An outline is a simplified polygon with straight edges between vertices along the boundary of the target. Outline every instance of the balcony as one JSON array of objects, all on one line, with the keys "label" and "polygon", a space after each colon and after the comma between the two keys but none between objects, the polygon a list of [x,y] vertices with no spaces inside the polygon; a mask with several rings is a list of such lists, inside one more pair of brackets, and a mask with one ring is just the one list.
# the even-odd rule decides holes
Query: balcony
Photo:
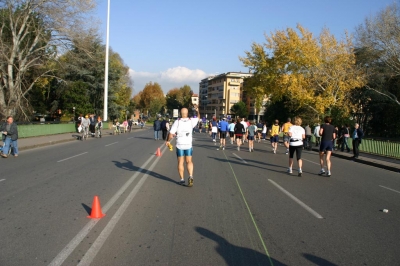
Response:
[{"label": "balcony", "polygon": [[234,82],[230,81],[229,84],[231,86],[240,86],[240,82]]}]

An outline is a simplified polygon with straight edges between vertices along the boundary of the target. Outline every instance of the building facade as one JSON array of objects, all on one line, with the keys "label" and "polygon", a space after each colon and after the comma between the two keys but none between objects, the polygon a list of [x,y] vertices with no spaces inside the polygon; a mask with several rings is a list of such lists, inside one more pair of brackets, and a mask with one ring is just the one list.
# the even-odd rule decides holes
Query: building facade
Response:
[{"label": "building facade", "polygon": [[241,94],[243,86],[243,82],[245,78],[252,76],[253,75],[249,73],[235,72],[228,72],[222,74],[206,78],[202,80],[199,84],[199,98],[202,116],[209,118],[216,116],[218,119],[230,115],[232,115],[230,111],[231,107],[242,99],[242,95]]}]

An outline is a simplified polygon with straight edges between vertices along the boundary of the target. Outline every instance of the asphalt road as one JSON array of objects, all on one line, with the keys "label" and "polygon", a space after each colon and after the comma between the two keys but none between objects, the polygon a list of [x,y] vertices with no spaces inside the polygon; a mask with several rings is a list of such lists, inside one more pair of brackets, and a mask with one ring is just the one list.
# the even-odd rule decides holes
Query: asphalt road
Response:
[{"label": "asphalt road", "polygon": [[[134,133],[62,144],[26,151],[21,157],[1,159],[0,194],[0,265],[239,265],[400,265],[399,247],[400,227],[400,174],[333,157],[332,177],[318,176],[319,167],[317,153],[304,151],[303,177],[286,174],[288,157],[280,145],[278,154],[273,154],[267,143],[255,143],[255,153],[249,153],[246,147],[239,151],[230,144],[225,151],[217,150],[206,134],[194,134],[194,187],[177,186],[176,154],[163,147],[163,141],[154,141],[152,130],[139,130]],[[101,219],[88,219],[95,194],[99,196],[102,210],[107,215]],[[155,156],[157,148],[161,148],[162,156]]]}]

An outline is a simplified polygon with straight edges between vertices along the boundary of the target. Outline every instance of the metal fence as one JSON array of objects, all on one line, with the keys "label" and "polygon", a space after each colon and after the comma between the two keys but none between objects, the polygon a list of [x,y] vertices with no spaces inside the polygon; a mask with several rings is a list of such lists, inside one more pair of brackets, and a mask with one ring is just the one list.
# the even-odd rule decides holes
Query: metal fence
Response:
[{"label": "metal fence", "polygon": [[361,145],[358,147],[360,147],[360,151],[363,152],[379,155],[389,157],[400,159],[400,143],[394,142],[377,140],[369,139],[363,139]]}]

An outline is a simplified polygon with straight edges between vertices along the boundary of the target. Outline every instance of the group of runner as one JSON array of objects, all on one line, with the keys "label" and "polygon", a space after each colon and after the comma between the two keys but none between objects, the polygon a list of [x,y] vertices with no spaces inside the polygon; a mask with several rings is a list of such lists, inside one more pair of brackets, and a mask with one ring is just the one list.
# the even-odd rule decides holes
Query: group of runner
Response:
[{"label": "group of runner", "polygon": [[[265,123],[258,123],[250,122],[245,118],[239,118],[228,123],[225,117],[219,121],[214,117],[209,123],[205,123],[206,132],[210,134],[213,143],[217,146],[217,134],[219,137],[219,146],[218,150],[225,150],[226,144],[226,139],[229,135],[231,145],[236,142],[238,152],[246,141],[248,145],[249,152],[254,152],[254,141],[260,142],[263,138],[265,140],[269,134],[273,153],[276,154],[280,134],[283,133],[283,142],[286,149],[286,154],[289,154],[289,166],[287,172],[293,174],[293,160],[295,152],[298,165],[298,176],[302,176],[302,161],[301,157],[303,148],[303,140],[306,139],[305,130],[301,125],[303,120],[299,117],[295,117],[293,121],[289,118],[281,127],[279,124],[279,120],[275,120],[272,126],[269,129]],[[203,126],[202,121],[199,121],[200,113],[196,105],[195,109],[197,116],[190,118],[188,116],[188,109],[182,107],[181,114],[183,116],[175,121],[170,130],[165,144],[169,147],[172,138],[176,137],[176,152],[178,159],[178,170],[180,178],[179,184],[184,185],[184,161],[186,163],[189,176],[187,185],[192,186],[194,181],[193,176],[193,170],[192,153],[193,153],[192,140],[193,130],[197,125],[201,134]],[[320,128],[319,133],[321,137],[320,154],[319,152],[321,169],[319,175],[325,174],[331,177],[331,163],[330,159],[333,148],[333,141],[336,137],[336,132],[334,126],[331,126],[331,117],[325,117],[325,123]],[[324,164],[326,159],[327,170],[325,173]]]},{"label": "group of runner", "polygon": [[[250,122],[245,118],[232,120],[229,125],[225,118],[218,122],[214,117],[207,127],[214,143],[216,145],[218,135],[220,140],[220,147],[216,150],[225,150],[226,139],[229,135],[231,145],[236,142],[238,152],[242,146],[247,141],[249,152],[254,152],[254,141],[260,142],[267,139],[267,135],[269,136],[273,153],[276,154],[281,133],[283,137],[283,144],[286,149],[285,154],[289,154],[289,166],[287,172],[293,174],[293,160],[295,152],[298,165],[298,176],[302,176],[302,161],[301,157],[304,146],[303,140],[306,139],[305,129],[301,126],[303,120],[299,117],[295,117],[292,125],[292,119],[288,118],[282,126],[279,124],[279,120],[276,119],[269,129],[265,123],[258,123]],[[336,137],[336,132],[334,127],[331,123],[331,117],[325,117],[324,124],[320,127],[318,132],[321,137],[320,150],[319,154],[321,169],[318,175],[324,175],[331,176],[331,162],[330,157],[333,150],[333,144]],[[326,162],[327,171],[325,171],[324,164]]]}]

